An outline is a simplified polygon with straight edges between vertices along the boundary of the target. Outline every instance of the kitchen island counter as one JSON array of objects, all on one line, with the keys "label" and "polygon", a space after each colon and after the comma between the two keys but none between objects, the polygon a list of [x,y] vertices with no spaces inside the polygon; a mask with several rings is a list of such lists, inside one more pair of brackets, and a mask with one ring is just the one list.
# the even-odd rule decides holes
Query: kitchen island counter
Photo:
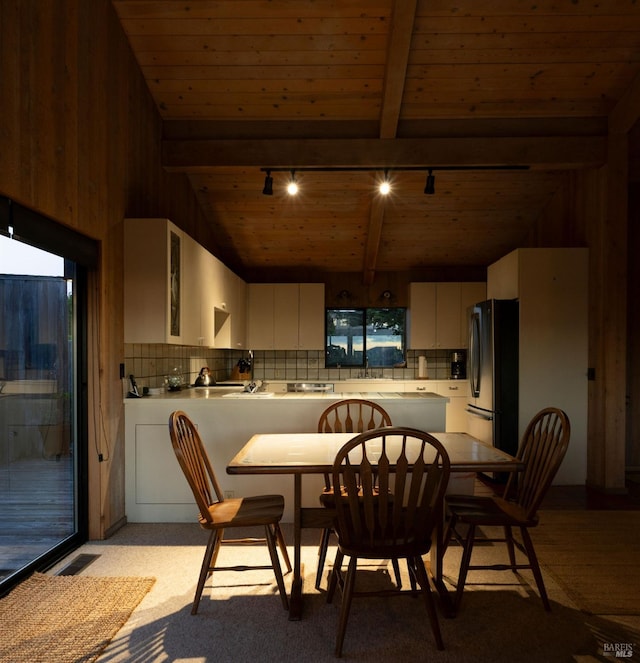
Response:
[{"label": "kitchen island counter", "polygon": [[221,398],[246,399],[263,399],[268,398],[294,400],[315,400],[330,401],[351,398],[357,398],[373,400],[395,400],[400,399],[409,400],[418,399],[422,401],[431,399],[446,403],[449,399],[434,392],[423,391],[419,392],[356,392],[352,391],[346,392],[279,392],[261,391],[254,393],[244,392],[240,389],[217,387],[190,388],[172,392],[165,392],[159,395],[147,396],[140,398],[127,399],[127,403],[151,402],[155,403],[162,400],[176,401],[183,400],[189,402],[196,400],[216,400]]},{"label": "kitchen island counter", "polygon": [[[184,410],[197,426],[215,469],[219,483],[226,494],[250,495],[276,493],[285,495],[285,522],[291,522],[293,515],[293,488],[279,476],[230,476],[225,473],[226,465],[255,433],[278,433],[315,432],[320,415],[331,402],[348,398],[363,398],[380,403],[390,415],[393,425],[411,427],[434,432],[445,432],[445,410],[448,398],[431,392],[303,393],[277,393],[268,397],[245,394],[227,398],[225,394],[239,394],[238,390],[219,388],[194,388],[147,397],[125,399],[125,468],[126,514],[129,522],[193,522],[197,515],[193,497],[175,458],[168,433],[168,418],[174,410]],[[322,476],[310,477],[303,483],[303,504],[316,506],[322,487]]]}]

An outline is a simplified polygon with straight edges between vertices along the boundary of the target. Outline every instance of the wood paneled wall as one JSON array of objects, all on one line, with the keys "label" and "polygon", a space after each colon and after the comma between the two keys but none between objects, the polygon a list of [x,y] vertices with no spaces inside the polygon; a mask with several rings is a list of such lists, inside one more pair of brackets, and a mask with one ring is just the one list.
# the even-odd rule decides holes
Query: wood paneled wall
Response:
[{"label": "wood paneled wall", "polygon": [[[209,237],[188,183],[182,175],[165,173],[160,166],[161,123],[109,0],[25,0],[0,3],[0,152],[0,193],[101,242],[101,258],[98,270],[90,276],[90,430],[89,434],[90,538],[103,538],[124,519],[124,424],[119,365],[123,360],[123,219],[128,216],[162,216],[171,218],[193,235],[205,235],[205,241],[215,245]],[[101,452],[106,460],[98,464],[97,454]]]},{"label": "wood paneled wall", "polygon": [[638,416],[627,405],[628,380],[637,381],[640,368],[634,363],[628,350],[638,323],[638,317],[627,326],[627,284],[633,281],[627,278],[627,243],[630,239],[627,205],[627,149],[625,137],[610,138],[608,166],[600,169],[567,173],[564,189],[547,208],[545,216],[536,224],[536,236],[532,240],[532,246],[557,245],[589,246],[589,366],[584,368],[593,370],[593,379],[589,381],[589,395],[587,481],[589,485],[610,492],[625,492],[625,465],[640,453],[640,440],[633,439],[627,424]]}]

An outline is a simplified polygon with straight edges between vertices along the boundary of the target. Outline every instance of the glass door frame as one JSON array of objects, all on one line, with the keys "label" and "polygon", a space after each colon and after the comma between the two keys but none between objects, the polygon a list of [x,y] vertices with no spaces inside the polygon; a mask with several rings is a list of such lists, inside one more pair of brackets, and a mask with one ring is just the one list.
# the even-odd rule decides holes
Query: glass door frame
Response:
[{"label": "glass door frame", "polygon": [[0,234],[7,235],[10,227],[16,239],[64,258],[65,279],[71,277],[73,281],[72,295],[73,311],[71,322],[73,331],[72,358],[73,419],[70,434],[74,437],[67,440],[73,449],[73,495],[74,527],[70,534],[61,536],[59,542],[4,578],[0,582],[0,596],[5,594],[22,580],[36,571],[44,572],[88,540],[89,526],[88,436],[89,426],[88,380],[89,370],[88,359],[89,341],[88,334],[89,270],[97,267],[97,243],[5,198],[0,196]]}]

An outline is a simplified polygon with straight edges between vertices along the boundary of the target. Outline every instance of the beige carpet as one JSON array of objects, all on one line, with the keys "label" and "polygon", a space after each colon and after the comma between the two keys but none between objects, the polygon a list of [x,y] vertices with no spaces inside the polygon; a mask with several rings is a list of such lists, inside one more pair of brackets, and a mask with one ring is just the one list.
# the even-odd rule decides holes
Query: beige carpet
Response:
[{"label": "beige carpet", "polygon": [[[305,567],[305,603],[303,620],[291,623],[281,605],[270,570],[242,573],[220,572],[208,581],[198,616],[190,615],[193,593],[207,535],[194,524],[134,524],[126,526],[108,541],[89,543],[76,553],[98,554],[99,558],[84,570],[83,574],[112,575],[125,571],[127,575],[154,575],[158,581],[98,659],[98,663],[187,663],[329,663],[336,660],[333,654],[340,598],[332,604],[326,604],[325,583],[319,592],[312,587],[317,555],[318,532],[304,531],[302,556]],[[345,643],[344,660],[361,662],[434,661],[441,663],[484,663],[488,661],[529,663],[609,661],[605,648],[631,644],[635,661],[640,654],[637,617],[617,618],[586,614],[545,567],[545,577],[553,612],[546,613],[528,575],[494,574],[489,580],[500,584],[484,584],[489,578],[481,573],[468,583],[462,608],[456,619],[440,619],[446,651],[436,652],[422,602],[411,598],[354,600]],[[221,552],[219,564],[269,561],[263,546],[226,546]],[[364,573],[361,581],[389,585],[392,576],[387,564],[373,564]],[[451,548],[444,561],[447,581],[454,581],[460,552]],[[549,526],[548,540],[552,545],[561,545],[563,529]],[[480,547],[480,558],[496,560],[497,551],[492,547]],[[285,526],[287,541],[293,540],[290,526]]]},{"label": "beige carpet", "polygon": [[532,532],[540,562],[581,609],[590,614],[627,616],[640,614],[640,565],[628,563],[631,559],[640,560],[640,511],[585,511],[549,510],[542,513],[539,526]]},{"label": "beige carpet", "polygon": [[0,663],[73,663],[94,661],[107,646],[119,629],[125,624],[132,612],[155,583],[153,578],[96,577],[88,576],[54,576],[36,573],[19,585],[9,594],[0,600]]}]

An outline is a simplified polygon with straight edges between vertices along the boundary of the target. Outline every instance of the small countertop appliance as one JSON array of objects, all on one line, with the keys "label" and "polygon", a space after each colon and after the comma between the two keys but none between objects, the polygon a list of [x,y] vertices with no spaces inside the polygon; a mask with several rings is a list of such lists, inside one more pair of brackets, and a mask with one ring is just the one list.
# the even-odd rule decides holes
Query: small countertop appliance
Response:
[{"label": "small countertop appliance", "polygon": [[451,379],[466,379],[466,356],[464,352],[457,351],[452,353],[451,360]]}]

